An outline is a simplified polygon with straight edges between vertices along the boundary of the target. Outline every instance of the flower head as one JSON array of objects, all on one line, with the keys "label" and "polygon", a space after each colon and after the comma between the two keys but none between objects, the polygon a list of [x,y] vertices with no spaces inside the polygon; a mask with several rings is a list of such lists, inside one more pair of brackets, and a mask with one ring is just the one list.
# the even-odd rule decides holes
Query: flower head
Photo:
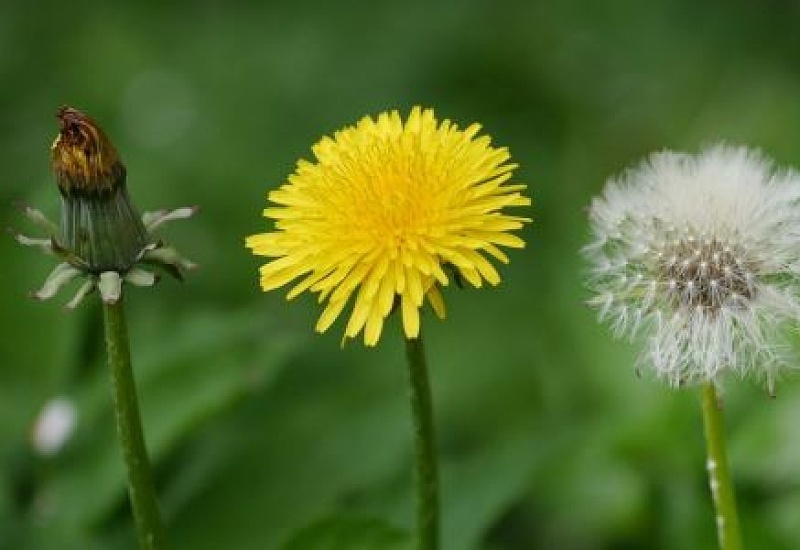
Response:
[{"label": "flower head", "polygon": [[769,161],[756,151],[719,145],[694,156],[668,152],[656,154],[635,168],[608,183],[602,196],[593,201],[589,214],[595,241],[584,249],[592,267],[591,287],[595,294],[589,302],[600,310],[600,317],[609,321],[617,335],[635,335],[640,328],[648,337],[647,353],[641,359],[672,384],[712,381],[727,370],[741,374],[752,372],[766,380],[772,392],[776,372],[787,365],[788,348],[780,336],[785,323],[800,318],[800,175],[791,171],[775,171]]},{"label": "flower head", "polygon": [[76,109],[62,106],[57,113],[60,129],[51,149],[53,171],[61,196],[61,220],[60,227],[48,220],[44,214],[31,207],[23,207],[23,214],[47,232],[47,238],[33,238],[18,234],[14,236],[20,244],[37,247],[61,260],[40,290],[32,295],[40,299],[50,298],[65,284],[83,275],[87,278],[68,307],[73,308],[89,293],[97,288],[106,302],[113,302],[120,298],[123,280],[142,287],[153,285],[157,280],[156,274],[144,269],[142,265],[159,266],[180,279],[182,269],[192,269],[194,265],[155,237],[153,231],[167,221],[189,217],[195,212],[195,208],[183,208],[140,215],[130,199],[126,185],[126,170],[116,150],[99,126],[90,118]]},{"label": "flower head", "polygon": [[420,309],[426,299],[440,317],[444,317],[444,304],[438,286],[446,286],[455,275],[480,288],[484,280],[493,285],[501,281],[498,272],[486,258],[487,254],[505,263],[509,259],[497,246],[524,247],[524,241],[509,232],[519,229],[527,219],[503,213],[505,207],[530,205],[530,200],[520,194],[525,185],[507,184],[515,167],[506,148],[492,148],[489,136],[477,137],[481,126],[474,124],[462,130],[448,120],[438,123],[432,110],[415,107],[404,122],[397,111],[361,119],[358,124],[321,139],[312,149],[317,162],[301,160],[285,185],[268,195],[274,205],[263,211],[266,217],[275,220],[275,231],[248,237],[245,243],[255,254],[274,258],[261,268],[261,286],[266,292],[300,279],[287,295],[290,299],[308,290],[327,303],[315,329],[320,332],[327,330],[354,296],[354,304],[345,331],[345,337],[355,337],[363,330],[366,345],[376,345],[386,318],[396,306],[400,308],[406,338],[418,337]]},{"label": "flower head", "polygon": [[97,124],[87,116],[74,108],[62,107],[57,114],[61,129],[51,148],[53,170],[62,199],[61,222],[62,245],[80,259],[83,267],[89,272],[128,271],[137,260],[138,256],[148,243],[148,235],[140,216],[129,197],[126,186],[126,171],[114,147]]}]

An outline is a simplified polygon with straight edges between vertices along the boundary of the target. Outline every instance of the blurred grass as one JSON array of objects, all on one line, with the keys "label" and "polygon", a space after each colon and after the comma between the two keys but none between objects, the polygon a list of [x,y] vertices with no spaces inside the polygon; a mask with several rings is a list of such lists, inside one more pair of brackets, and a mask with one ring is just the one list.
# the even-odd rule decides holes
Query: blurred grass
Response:
[{"label": "blurred grass", "polygon": [[[154,292],[132,291],[130,326],[147,432],[175,548],[400,548],[411,522],[410,455],[404,366],[397,325],[392,323],[379,350],[339,346],[341,326],[320,337],[311,334],[317,307],[309,296],[287,306],[280,294],[258,292],[255,260],[242,247],[243,236],[268,227],[260,215],[267,191],[279,185],[320,136],[378,110],[424,104],[463,125],[477,121],[521,163],[517,178],[530,184],[535,223],[524,231],[530,247],[512,255],[502,286],[477,292],[447,291],[449,319],[424,319],[435,394],[443,470],[444,534],[447,549],[559,549],[713,548],[714,531],[704,471],[697,396],[633,376],[634,347],[613,340],[584,307],[583,264],[577,253],[588,235],[583,208],[608,177],[656,148],[691,150],[720,139],[762,147],[781,164],[800,165],[800,6],[777,0],[633,2],[416,1],[367,4],[352,2],[64,4],[50,0],[38,3],[6,2],[0,18],[0,206],[2,224],[24,227],[10,201],[27,200],[55,215],[58,200],[49,174],[48,148],[55,133],[54,109],[67,102],[99,119],[123,154],[134,199],[142,209],[198,203],[202,210],[194,222],[168,228],[164,235],[203,266],[182,285],[166,281]],[[36,304],[24,298],[46,276],[48,262],[2,238],[4,292],[0,296],[0,549],[132,548],[134,544],[110,414],[107,378],[92,308],[66,315],[56,303]],[[753,384],[730,385],[727,402],[734,468],[748,546],[761,549],[795,548],[800,535],[796,514],[800,493],[800,451],[794,429],[800,395],[791,376],[772,402]],[[68,394],[79,406],[80,427],[63,452],[52,458],[37,457],[27,442],[31,424],[47,398]]]}]

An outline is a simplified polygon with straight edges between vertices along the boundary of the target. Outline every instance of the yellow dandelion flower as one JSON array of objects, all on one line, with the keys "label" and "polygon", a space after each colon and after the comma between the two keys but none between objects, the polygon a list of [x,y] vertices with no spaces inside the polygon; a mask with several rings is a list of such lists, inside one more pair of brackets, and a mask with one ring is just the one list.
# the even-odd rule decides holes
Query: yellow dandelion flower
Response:
[{"label": "yellow dandelion flower", "polygon": [[267,197],[275,205],[264,210],[265,217],[275,220],[275,231],[249,236],[245,244],[254,254],[274,258],[260,268],[261,287],[266,292],[300,279],[287,295],[290,300],[305,291],[317,293],[320,303],[327,302],[315,328],[319,332],[327,331],[354,296],[354,304],[345,331],[345,338],[355,338],[363,329],[366,346],[377,344],[386,318],[396,306],[400,309],[405,336],[411,340],[419,335],[420,309],[426,299],[440,319],[446,314],[439,286],[449,285],[448,270],[479,288],[484,280],[495,286],[501,277],[485,255],[507,264],[508,258],[499,247],[523,248],[525,241],[510,233],[531,220],[502,213],[505,207],[530,205],[530,199],[521,195],[524,185],[508,183],[515,167],[506,148],[492,148],[490,136],[478,136],[480,125],[472,124],[463,131],[448,119],[438,123],[432,109],[414,108],[404,123],[397,110],[363,118],[356,124],[321,139],[312,149],[316,162],[301,160],[287,182]]}]

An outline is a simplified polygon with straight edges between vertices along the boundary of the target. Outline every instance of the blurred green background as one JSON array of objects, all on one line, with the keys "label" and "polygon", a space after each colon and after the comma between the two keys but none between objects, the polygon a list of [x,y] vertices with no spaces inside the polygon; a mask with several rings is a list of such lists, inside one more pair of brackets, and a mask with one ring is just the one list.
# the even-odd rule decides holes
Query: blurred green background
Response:
[{"label": "blurred green background", "polygon": [[[174,549],[403,549],[412,522],[409,466],[411,454],[405,367],[398,324],[391,322],[377,351],[353,342],[340,350],[341,323],[321,337],[311,330],[319,309],[309,295],[287,305],[282,293],[262,294],[257,287],[257,260],[243,248],[244,236],[270,227],[260,215],[267,191],[280,184],[319,137],[370,113],[422,104],[463,125],[479,120],[497,144],[509,146],[520,167],[517,179],[530,184],[535,222],[523,232],[529,248],[513,252],[501,286],[476,292],[447,289],[448,320],[425,319],[443,477],[443,533],[446,549],[713,549],[716,535],[705,476],[698,394],[634,377],[635,346],[613,340],[584,306],[583,263],[577,252],[589,236],[583,209],[608,177],[655,149],[693,150],[721,139],[761,147],[781,164],[800,166],[800,3],[785,0],[549,2],[471,0],[383,2],[142,2],[125,4],[42,1],[3,3],[0,13],[0,222],[30,230],[10,203],[23,199],[57,217],[57,194],[49,169],[49,147],[56,133],[55,109],[67,103],[95,116],[117,145],[128,168],[131,193],[142,210],[193,204],[202,206],[197,219],[168,227],[162,235],[202,265],[183,285],[167,279],[154,291],[129,291],[129,322],[147,435]],[[0,240],[3,276],[0,311],[0,549],[130,549],[134,544],[95,303],[69,315],[61,310],[67,294],[42,305],[25,298],[42,281],[53,263],[7,238]],[[726,407],[732,459],[746,541],[751,549],[791,549],[800,542],[800,390],[796,376],[788,376],[772,401],[757,384],[728,381]],[[54,396],[66,396],[78,409],[78,428],[59,452],[44,457],[30,443],[35,418]]]}]

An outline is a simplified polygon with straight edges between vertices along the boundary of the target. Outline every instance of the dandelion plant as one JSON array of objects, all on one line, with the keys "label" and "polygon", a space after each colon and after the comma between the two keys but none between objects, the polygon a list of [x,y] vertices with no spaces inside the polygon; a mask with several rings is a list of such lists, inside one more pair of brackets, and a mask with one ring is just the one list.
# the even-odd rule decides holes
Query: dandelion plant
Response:
[{"label": "dandelion plant", "polygon": [[25,215],[47,233],[45,237],[35,238],[20,234],[14,235],[20,244],[36,247],[58,259],[59,263],[33,297],[42,300],[52,298],[62,287],[74,280],[83,280],[77,292],[67,304],[68,309],[74,308],[96,289],[103,303],[105,334],[111,374],[117,428],[128,473],[129,494],[141,549],[156,550],[165,548],[166,536],[159,510],[141,423],[123,304],[123,282],[139,286],[153,286],[159,277],[151,268],[158,268],[180,279],[184,270],[193,268],[194,264],[159,239],[154,231],[166,222],[191,216],[194,208],[157,211],[140,216],[129,195],[126,183],[126,170],[115,148],[96,122],[76,109],[62,106],[57,115],[61,129],[52,146],[52,165],[61,198],[61,225],[54,224],[41,212],[31,207],[22,207]]},{"label": "dandelion plant", "polygon": [[702,404],[708,452],[707,466],[717,522],[720,549],[742,548],[731,477],[728,468],[718,392],[726,375],[759,379],[774,395],[775,381],[780,372],[794,363],[782,329],[800,318],[800,175],[790,170],[776,170],[761,153],[741,147],[717,145],[696,155],[661,152],[608,183],[602,196],[594,199],[589,212],[594,241],[584,249],[591,264],[591,303],[618,336],[641,337],[645,344],[637,369],[649,369],[672,386],[702,385]]},{"label": "dandelion plant", "polygon": [[432,405],[420,326],[420,310],[426,301],[441,319],[446,315],[441,289],[457,278],[479,288],[485,281],[495,286],[502,279],[486,255],[505,263],[509,260],[500,247],[521,248],[525,243],[514,234],[528,219],[505,213],[506,207],[529,206],[530,200],[521,194],[525,185],[508,183],[515,167],[506,148],[493,148],[489,136],[479,136],[480,126],[474,123],[463,130],[449,120],[437,121],[432,110],[415,107],[405,121],[396,110],[360,120],[358,124],[321,139],[313,148],[315,162],[301,160],[286,184],[269,194],[270,205],[263,215],[275,222],[274,230],[248,237],[245,243],[255,254],[271,258],[260,270],[261,288],[267,291],[295,282],[287,297],[291,299],[308,290],[326,304],[315,329],[324,333],[351,303],[343,338],[354,338],[362,333],[366,346],[376,346],[383,331],[385,321],[396,309],[400,312],[407,350],[416,453],[417,505],[417,545],[422,550],[438,548],[439,503]]}]

